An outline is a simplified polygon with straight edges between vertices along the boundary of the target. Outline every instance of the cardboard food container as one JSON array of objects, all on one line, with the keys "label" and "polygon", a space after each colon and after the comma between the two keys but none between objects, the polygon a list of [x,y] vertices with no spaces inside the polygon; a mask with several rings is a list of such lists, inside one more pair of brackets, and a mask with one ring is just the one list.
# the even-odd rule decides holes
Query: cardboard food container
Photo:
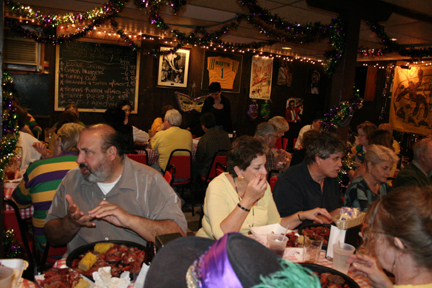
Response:
[{"label": "cardboard food container", "polygon": [[[262,244],[266,246],[268,245],[267,236],[269,234],[284,234],[286,230],[286,228],[277,223],[275,224],[267,225],[258,227],[254,227],[250,228],[251,231],[255,239]],[[288,230],[288,232],[292,232],[292,230]]]},{"label": "cardboard food container", "polygon": [[341,214],[339,214],[333,217],[333,220],[338,228],[342,230],[346,230],[353,227],[360,225],[362,223],[366,213],[364,212],[360,212],[359,216],[355,218],[347,220],[340,220],[341,216]]},{"label": "cardboard food container", "polygon": [[30,264],[26,261],[21,259],[0,259],[0,264],[3,266],[8,267],[13,269],[14,273],[12,281],[12,287],[19,287],[20,281],[21,283],[21,278],[24,270],[26,270],[29,265]]}]

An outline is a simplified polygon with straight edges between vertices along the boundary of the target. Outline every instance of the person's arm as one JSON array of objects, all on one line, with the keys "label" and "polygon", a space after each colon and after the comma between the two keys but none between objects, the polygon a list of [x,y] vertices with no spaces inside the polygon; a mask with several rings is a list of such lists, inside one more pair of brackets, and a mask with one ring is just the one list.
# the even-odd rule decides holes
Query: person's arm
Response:
[{"label": "person's arm", "polygon": [[25,177],[23,177],[23,178],[20,182],[20,183],[17,187],[13,192],[11,196],[11,198],[17,205],[19,209],[24,209],[30,207],[32,204],[32,200],[30,195],[30,191],[26,187]]},{"label": "person's arm", "polygon": [[352,277],[362,276],[368,278],[372,286],[376,288],[392,288],[393,284],[378,264],[376,259],[366,255],[362,254],[355,254],[348,257],[347,263],[352,264],[349,269],[350,272],[354,272]]},{"label": "person's arm", "polygon": [[282,227],[289,227],[289,229],[294,229],[301,224],[306,220],[310,220],[321,224],[328,224],[329,220],[331,224],[332,218],[330,214],[326,209],[322,208],[316,208],[311,210],[305,211],[300,211],[295,214],[282,218],[281,223]]},{"label": "person's arm", "polygon": [[180,233],[183,237],[185,234],[181,228],[172,220],[153,220],[130,214],[116,204],[113,204],[103,200],[97,207],[88,212],[89,216],[92,218],[104,220],[118,227],[129,229],[135,232],[140,236],[147,241],[154,242],[157,235],[176,233]]},{"label": "person's arm", "polygon": [[32,145],[35,150],[41,154],[41,159],[43,159],[50,158],[54,156],[54,152],[48,149],[44,143],[40,142],[36,142],[32,144]]},{"label": "person's arm", "polygon": [[134,141],[143,142],[147,142],[149,140],[149,136],[148,133],[135,127],[136,126],[132,126],[133,130],[133,137]]},{"label": "person's arm", "polygon": [[[74,202],[70,195],[66,195],[65,198],[67,202],[67,213],[66,217],[53,219],[45,223],[44,230],[46,236],[49,242],[54,246],[61,246],[65,245],[71,241],[76,234],[82,227],[86,227],[91,228],[97,225],[91,221],[95,220],[89,216],[85,215],[78,207]],[[58,201],[59,199],[55,197],[54,201]]]}]

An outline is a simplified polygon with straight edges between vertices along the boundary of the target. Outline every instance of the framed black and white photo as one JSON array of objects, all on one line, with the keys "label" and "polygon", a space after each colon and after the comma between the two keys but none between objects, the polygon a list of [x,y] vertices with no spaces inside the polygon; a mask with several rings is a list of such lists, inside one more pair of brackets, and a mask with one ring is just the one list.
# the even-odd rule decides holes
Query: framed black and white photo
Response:
[{"label": "framed black and white photo", "polygon": [[[190,50],[184,49],[179,49],[173,53],[166,54],[159,56],[158,79],[157,86],[173,87],[187,87],[188,73],[189,66]],[[174,47],[160,47],[160,51],[170,51]]]}]

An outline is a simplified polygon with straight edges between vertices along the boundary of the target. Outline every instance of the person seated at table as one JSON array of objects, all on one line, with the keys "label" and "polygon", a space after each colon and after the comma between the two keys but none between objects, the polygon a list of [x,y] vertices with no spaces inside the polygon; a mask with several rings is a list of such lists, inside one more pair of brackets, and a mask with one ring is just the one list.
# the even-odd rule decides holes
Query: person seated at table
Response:
[{"label": "person seated at table", "polygon": [[239,232],[245,235],[249,233],[251,227],[279,223],[283,226],[293,229],[307,219],[322,222],[317,216],[320,215],[328,221],[332,218],[326,209],[318,208],[293,214],[281,219],[272,196],[270,186],[266,180],[267,172],[265,168],[266,156],[268,148],[262,140],[249,136],[241,136],[233,142],[232,147],[227,156],[227,164],[228,172],[221,174],[211,181],[206,192],[204,204],[204,216],[202,220],[202,227],[195,236],[217,239],[230,232]]},{"label": "person seated at table", "polygon": [[121,100],[116,106],[125,112],[125,115],[123,123],[124,125],[128,125],[132,127],[132,131],[133,139],[134,142],[139,142],[143,143],[144,142],[148,142],[150,137],[148,133],[140,129],[139,129],[130,123],[129,116],[131,112],[132,108],[132,105],[130,101],[126,100]]},{"label": "person seated at table", "polygon": [[[393,151],[394,151],[393,146],[393,136],[386,130],[381,129],[377,129],[372,134],[371,133],[369,146],[374,145],[372,144],[379,145],[389,148]],[[350,173],[351,178],[350,176],[351,181],[353,181],[358,178],[363,176],[365,173],[367,168],[365,162],[364,162],[359,166],[357,167],[354,174]],[[395,173],[397,167],[397,163],[393,163],[388,177],[393,177]],[[391,187],[392,180],[388,180],[388,182]]]},{"label": "person seated at table", "polygon": [[[333,215],[337,214],[342,204],[340,196],[340,186],[337,177],[342,167],[341,159],[345,150],[344,144],[336,135],[326,131],[322,131],[307,148],[305,158],[303,162],[287,169],[279,178],[273,190],[273,197],[280,215],[283,217],[318,207],[325,208]],[[328,224],[332,222],[331,220],[322,218],[323,222]],[[310,224],[310,221],[305,222]]]},{"label": "person seated at table", "polygon": [[413,186],[422,187],[432,185],[432,181],[430,175],[432,171],[432,138],[425,138],[414,144],[413,150],[414,157],[413,161],[402,169],[398,174],[395,181],[393,188],[404,186]]},{"label": "person seated at table", "polygon": [[308,131],[313,130],[320,131],[322,122],[321,115],[317,116],[318,115],[313,115],[314,117],[312,121],[312,124],[304,126],[300,129],[297,139],[294,146],[294,149],[302,149],[303,145],[303,135]]},{"label": "person seated at table", "polygon": [[[158,163],[153,164],[152,167],[160,172],[165,171],[171,152],[176,149],[186,149],[192,152],[193,143],[192,135],[188,130],[182,129],[180,127],[182,120],[182,116],[179,111],[175,109],[167,110],[164,120],[165,131],[160,131],[153,137],[149,143],[151,150],[158,151],[159,155]],[[175,155],[190,155],[184,152],[180,152]]]},{"label": "person seated at table", "polygon": [[166,112],[169,110],[173,109],[175,108],[170,105],[165,105],[164,107],[163,105],[160,115],[160,117],[157,117],[153,122],[151,126],[151,131],[157,132],[161,130],[165,130],[164,124],[164,120]]},{"label": "person seated at table", "polygon": [[310,143],[312,143],[315,139],[321,135],[320,131],[313,129],[304,133],[302,137],[302,144],[301,149],[294,149],[290,163],[290,166],[293,166],[303,162],[304,159],[306,154],[306,151]]},{"label": "person seated at table", "polygon": [[[366,227],[363,232],[366,253],[357,253],[349,257],[347,263],[352,264],[349,269],[353,273],[353,277],[364,276],[368,278],[372,287],[416,287],[420,288],[432,287],[432,209],[432,190],[430,186],[422,188],[405,186],[396,189],[375,203],[369,208],[365,218]],[[394,275],[394,283],[387,276],[383,270]]]},{"label": "person seated at table", "polygon": [[[393,137],[393,130],[390,124],[391,123],[382,123],[378,126],[378,130],[384,130],[388,131]],[[399,143],[394,139],[393,140],[392,146],[395,153],[399,156],[400,154],[401,148]]]},{"label": "person seated at table", "polygon": [[[237,233],[230,233],[216,241],[198,237],[187,237],[175,240],[169,243],[156,254],[146,276],[144,288],[168,288],[215,287],[247,288],[252,287],[281,288],[279,287],[301,288],[305,287],[312,288],[320,288],[319,279],[314,273],[300,265],[278,257],[263,245],[250,238]],[[207,284],[201,286],[199,282]],[[222,262],[224,265],[215,265]]]},{"label": "person seated at table", "polygon": [[[59,121],[50,129],[51,135],[48,145],[49,154],[43,154],[42,158],[46,158],[52,156],[56,145],[57,139],[58,137],[56,132],[57,132],[59,128],[61,128],[63,124],[70,123],[76,123],[80,124],[78,118],[74,112],[65,110],[60,117]],[[85,124],[83,127],[85,128]]]},{"label": "person seated at table", "polygon": [[387,182],[387,178],[389,177],[393,164],[397,162],[398,158],[392,150],[384,146],[372,144],[374,145],[370,145],[366,153],[364,163],[367,168],[364,175],[354,180],[347,189],[344,201],[344,206],[358,208],[362,211],[366,211],[371,204],[385,195],[391,190],[390,186]]},{"label": "person seated at table", "polygon": [[[365,154],[370,143],[371,137],[373,133],[377,129],[376,125],[368,121],[365,121],[365,122],[357,126],[358,137],[357,139],[359,144],[355,146],[351,149],[351,154],[353,155],[354,167],[356,168],[362,164],[363,163]],[[352,175],[355,171],[349,171]]]},{"label": "person seated at table", "polygon": [[56,190],[63,178],[69,170],[79,166],[76,162],[78,154],[77,145],[80,135],[84,127],[76,123],[68,123],[61,126],[57,132],[58,136],[53,158],[43,159],[33,162],[27,169],[23,179],[14,191],[12,195],[12,200],[17,204],[19,208],[24,209],[33,205],[34,209],[34,213],[32,218],[35,243],[38,250],[43,253],[46,242],[46,238],[43,229],[47,211],[51,205]]},{"label": "person seated at table", "polygon": [[[66,111],[72,112],[75,114],[78,122],[77,123],[84,127],[86,127],[86,126],[83,122],[79,121],[79,111],[77,105],[73,104],[67,104],[69,105],[65,106],[64,112],[68,112]],[[57,121],[50,129],[54,131],[61,127],[61,125],[59,125],[61,121],[61,117],[58,123]],[[69,123],[71,123],[70,121]]]},{"label": "person seated at table", "polygon": [[281,116],[275,116],[267,121],[269,122],[267,123],[272,124],[276,127],[277,131],[277,137],[280,138],[284,136],[287,131],[289,131],[289,125],[285,118]]},{"label": "person seated at table", "polygon": [[261,139],[266,145],[268,149],[267,150],[265,167],[267,172],[274,170],[280,170],[282,171],[289,167],[288,162],[291,157],[289,153],[281,149],[274,148],[279,135],[276,126],[266,122],[264,122],[257,125],[254,137]]},{"label": "person seated at table", "polygon": [[26,169],[31,163],[40,159],[42,155],[38,151],[33,148],[33,143],[39,143],[39,140],[35,138],[35,137],[28,133],[29,128],[26,124],[27,111],[23,108],[19,106],[16,106],[16,110],[18,122],[19,132],[18,140],[15,146],[22,147],[22,156],[21,165],[20,169]]},{"label": "person seated at table", "polygon": [[193,167],[194,175],[200,175],[206,177],[211,167],[214,156],[217,151],[222,150],[229,150],[231,146],[231,142],[229,138],[228,133],[222,130],[219,130],[215,127],[216,123],[216,119],[212,113],[204,113],[200,118],[201,127],[205,133],[200,139],[198,143],[196,152],[195,157],[196,162]]},{"label": "person seated at table", "polygon": [[231,134],[233,130],[232,126],[230,101],[225,97],[221,95],[221,86],[219,82],[212,82],[209,86],[209,92],[211,96],[206,98],[202,108],[201,113],[206,113],[208,112],[213,113],[216,119],[216,127],[221,130],[223,130]]},{"label": "person seated at table", "polygon": [[113,128],[105,124],[97,124],[87,128],[82,132],[77,146],[79,151],[77,162],[80,167],[69,171],[57,189],[46,219],[44,230],[48,241],[54,246],[59,246],[67,244],[69,253],[82,245],[97,241],[120,240],[133,242],[145,245],[147,241],[155,242],[155,236],[160,235],[174,233],[186,234],[187,224],[185,217],[181,209],[179,199],[165,179],[156,171],[150,167],[131,160],[125,156],[119,135]]},{"label": "person seated at table", "polygon": [[121,138],[124,146],[124,152],[127,154],[134,154],[138,153],[134,150],[134,145],[133,130],[131,125],[125,125],[123,121],[125,113],[123,109],[113,106],[107,109],[104,113],[103,116],[106,123],[115,129]]}]

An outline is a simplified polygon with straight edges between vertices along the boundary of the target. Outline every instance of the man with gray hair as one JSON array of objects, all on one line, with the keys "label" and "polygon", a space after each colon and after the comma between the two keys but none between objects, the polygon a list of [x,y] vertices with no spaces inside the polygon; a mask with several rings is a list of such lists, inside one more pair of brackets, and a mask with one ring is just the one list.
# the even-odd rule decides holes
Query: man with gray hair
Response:
[{"label": "man with gray hair", "polygon": [[266,145],[268,149],[266,156],[266,162],[265,167],[268,172],[275,170],[282,170],[286,169],[289,165],[287,165],[288,161],[291,155],[287,152],[281,149],[275,149],[276,140],[280,137],[278,137],[278,131],[275,125],[265,122],[258,124],[256,129],[254,137],[262,140]]},{"label": "man with gray hair", "polygon": [[[335,135],[331,133],[323,131],[320,136],[315,138],[309,145],[303,162],[293,166],[286,170],[278,180],[273,190],[273,196],[277,207],[281,217],[285,217],[297,214],[299,220],[303,221],[302,212],[313,209],[318,207],[327,209],[332,216],[338,213],[342,203],[340,196],[340,186],[337,177],[342,167],[341,159],[345,151],[345,147],[342,141]],[[321,215],[317,217],[324,223],[330,224],[333,221]]]},{"label": "man with gray hair", "polygon": [[[157,150],[159,153],[159,158],[158,163],[153,164],[152,167],[160,172],[165,171],[171,152],[176,149],[186,149],[192,152],[192,147],[193,143],[192,138],[192,134],[188,130],[182,129],[180,127],[182,120],[182,116],[179,111],[175,109],[172,109],[167,111],[165,115],[164,123],[165,130],[159,132],[153,137],[149,143],[152,150]],[[183,152],[182,151],[175,155],[188,155]]]},{"label": "man with gray hair", "polygon": [[415,144],[413,150],[414,154],[414,158],[412,162],[402,169],[397,176],[395,182],[393,186],[394,188],[402,186],[416,186],[421,188],[432,184],[431,177],[430,179],[432,168],[432,138],[424,138]]},{"label": "man with gray hair", "polygon": [[44,226],[43,224],[57,188],[68,171],[78,166],[76,162],[78,154],[77,145],[81,133],[85,128],[78,123],[68,123],[61,126],[57,133],[58,137],[55,148],[53,157],[40,160],[33,162],[27,169],[22,181],[12,194],[12,200],[17,204],[19,208],[27,208],[34,205],[33,223],[36,248],[42,253],[47,241],[43,230]]}]

